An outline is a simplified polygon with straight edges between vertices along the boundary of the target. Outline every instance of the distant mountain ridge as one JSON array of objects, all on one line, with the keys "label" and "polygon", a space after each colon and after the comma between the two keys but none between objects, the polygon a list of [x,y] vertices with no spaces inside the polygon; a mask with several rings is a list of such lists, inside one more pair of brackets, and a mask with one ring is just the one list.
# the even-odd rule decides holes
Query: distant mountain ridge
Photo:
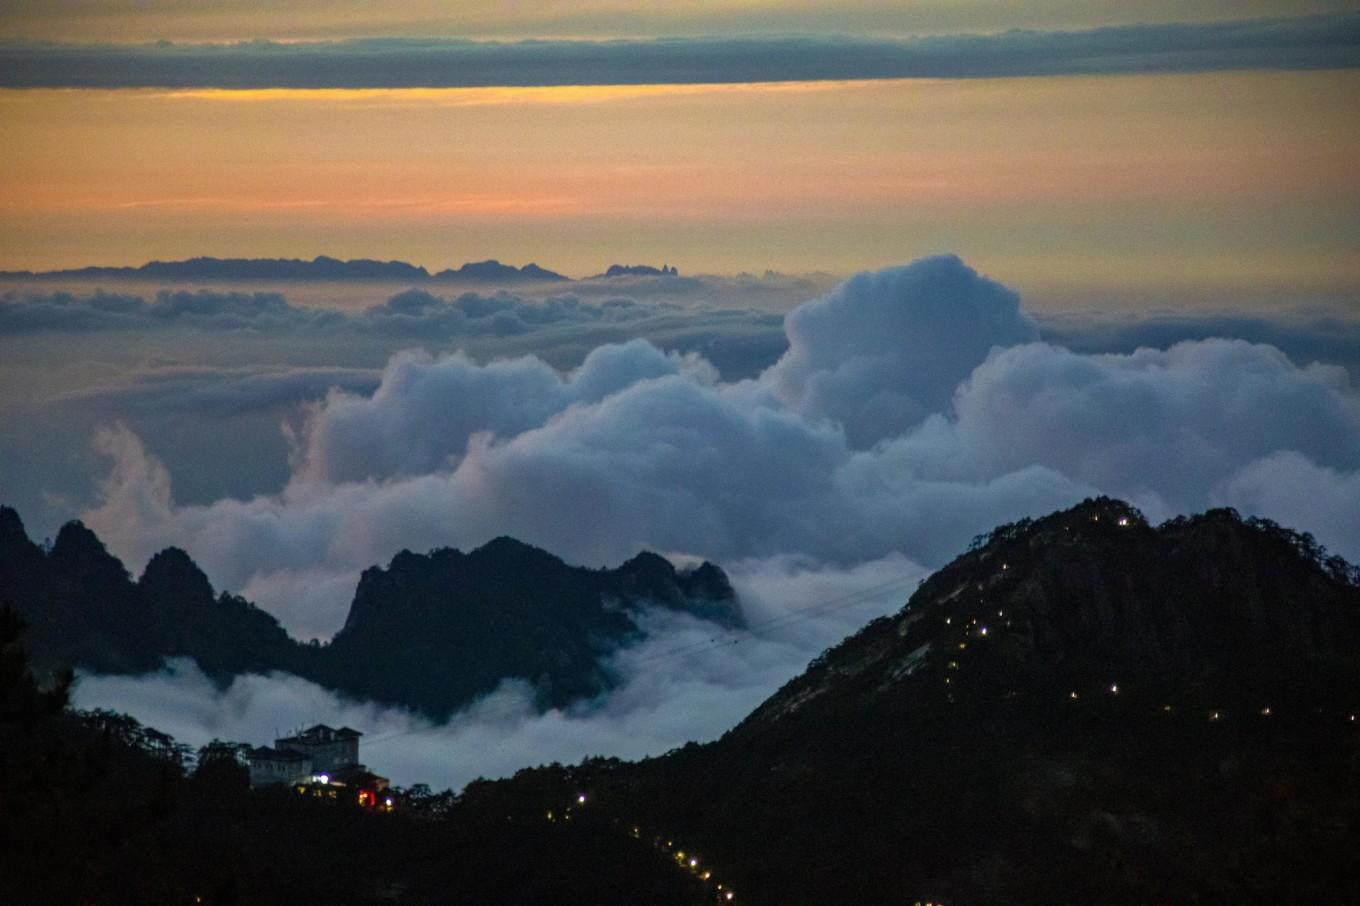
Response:
[{"label": "distant mountain ridge", "polygon": [[309,261],[301,259],[196,257],[179,261],[152,261],[140,266],[103,267],[95,266],[44,272],[20,271],[0,272],[0,278],[57,279],[112,279],[256,281],[261,280],[297,281],[478,282],[562,282],[571,278],[531,263],[519,268],[492,260],[467,263],[456,269],[445,269],[432,274],[423,267],[400,261],[381,261],[369,259],[342,260],[327,256],[319,256]]},{"label": "distant mountain ridge", "polygon": [[597,275],[592,279],[611,278],[629,276],[670,277],[678,276],[678,271],[676,267],[663,264],[660,268],[648,265],[629,265],[611,264],[605,272]]},{"label": "distant mountain ridge", "polygon": [[423,555],[402,550],[387,566],[364,571],[345,625],[328,646],[301,643],[291,638],[272,616],[239,596],[215,593],[206,576],[184,551],[171,547],[155,555],[136,582],[90,530],[77,521],[65,524],[48,552],[28,538],[16,510],[0,506],[0,603],[12,603],[29,624],[29,643],[35,662],[50,668],[73,666],[106,673],[141,673],[159,668],[167,658],[191,657],[219,683],[245,673],[277,670],[292,673],[353,697],[401,705],[441,718],[493,689],[502,679],[519,678],[533,685],[542,706],[558,706],[608,690],[615,680],[601,665],[609,653],[641,636],[634,615],[645,603],[682,611],[729,627],[744,625],[739,602],[723,570],[709,563],[679,571],[661,556],[644,552],[613,570],[570,566],[548,552],[505,537],[468,552],[442,548]]}]

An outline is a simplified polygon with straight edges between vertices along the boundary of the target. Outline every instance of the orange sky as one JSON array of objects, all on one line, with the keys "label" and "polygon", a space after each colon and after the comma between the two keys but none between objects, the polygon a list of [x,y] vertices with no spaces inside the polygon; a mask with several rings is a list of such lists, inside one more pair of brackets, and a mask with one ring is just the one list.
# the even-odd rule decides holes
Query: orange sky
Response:
[{"label": "orange sky", "polygon": [[1161,279],[1354,283],[1360,270],[1360,178],[1352,162],[1360,158],[1360,73],[1329,71],[812,84],[441,90],[200,92],[49,90],[0,92],[0,171],[0,267],[38,269],[197,255],[395,257],[436,268],[489,257],[586,274],[616,260],[671,261],[686,270],[854,270],[950,249],[1015,280],[1056,272],[1130,280],[1154,266]]}]

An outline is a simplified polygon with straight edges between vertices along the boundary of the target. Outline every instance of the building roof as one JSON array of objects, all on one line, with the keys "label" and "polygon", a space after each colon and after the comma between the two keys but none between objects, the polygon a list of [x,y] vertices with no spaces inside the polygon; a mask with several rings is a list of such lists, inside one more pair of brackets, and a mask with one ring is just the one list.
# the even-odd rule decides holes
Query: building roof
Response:
[{"label": "building roof", "polygon": [[293,736],[277,739],[275,744],[290,743],[313,744],[319,742],[329,742],[337,740],[345,740],[358,739],[363,733],[348,727],[336,729],[324,724],[317,724]]},{"label": "building roof", "polygon": [[294,762],[306,761],[310,760],[310,756],[296,751],[283,749],[276,749],[265,746],[252,748],[248,754],[248,759],[253,762],[267,761]]}]

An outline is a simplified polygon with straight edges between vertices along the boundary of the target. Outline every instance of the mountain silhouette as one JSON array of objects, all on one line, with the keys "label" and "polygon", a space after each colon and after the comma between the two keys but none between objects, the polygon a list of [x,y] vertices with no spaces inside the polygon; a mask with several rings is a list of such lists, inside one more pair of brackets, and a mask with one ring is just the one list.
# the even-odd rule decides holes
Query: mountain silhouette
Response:
[{"label": "mountain silhouette", "polygon": [[615,680],[601,664],[613,650],[641,637],[634,615],[647,604],[683,611],[728,627],[742,625],[741,606],[725,574],[712,563],[681,571],[656,554],[643,553],[613,570],[570,566],[546,551],[501,537],[469,553],[446,548],[423,554],[400,551],[386,568],[374,567],[363,572],[344,626],[329,645],[303,644],[291,638],[271,615],[239,596],[215,592],[206,576],[184,551],[171,547],[153,556],[136,583],[90,530],[77,521],[63,526],[49,552],[30,541],[15,510],[0,506],[0,597],[13,604],[29,625],[29,643],[36,665],[48,669],[73,666],[104,673],[139,673],[159,668],[168,658],[191,657],[208,676],[223,684],[240,674],[278,670],[296,674],[353,697],[410,707],[440,718],[494,689],[502,679],[522,679],[535,686],[541,706],[558,706],[608,690]]},{"label": "mountain silhouette", "polygon": [[0,272],[0,278],[55,279],[130,279],[184,281],[376,281],[415,283],[456,280],[488,282],[529,281],[561,281],[569,278],[534,264],[519,268],[492,260],[465,264],[457,269],[447,269],[431,275],[425,268],[400,261],[380,261],[368,259],[342,260],[327,256],[319,256],[311,260],[196,257],[180,261],[153,261],[137,267],[113,267],[95,266],[44,272]]}]

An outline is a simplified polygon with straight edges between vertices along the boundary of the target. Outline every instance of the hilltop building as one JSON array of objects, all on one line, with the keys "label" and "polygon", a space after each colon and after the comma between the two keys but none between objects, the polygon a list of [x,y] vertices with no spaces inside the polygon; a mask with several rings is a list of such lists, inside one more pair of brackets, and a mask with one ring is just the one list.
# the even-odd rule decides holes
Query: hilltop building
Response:
[{"label": "hilltop building", "polygon": [[364,734],[345,726],[337,730],[323,724],[319,724],[293,735],[275,740],[275,748],[299,753],[310,758],[313,770],[318,773],[336,771],[347,766],[359,764],[359,738]]}]

